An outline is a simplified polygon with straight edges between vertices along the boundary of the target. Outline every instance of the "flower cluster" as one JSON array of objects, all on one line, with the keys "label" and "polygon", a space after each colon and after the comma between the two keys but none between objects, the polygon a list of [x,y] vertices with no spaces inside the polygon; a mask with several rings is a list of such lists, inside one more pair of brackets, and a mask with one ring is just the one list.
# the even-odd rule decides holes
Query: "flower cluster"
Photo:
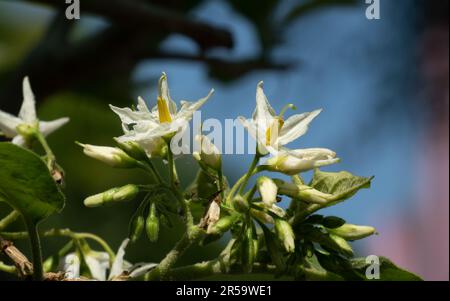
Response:
[{"label": "flower cluster", "polygon": [[[124,135],[113,138],[115,146],[102,146],[79,143],[85,155],[116,168],[137,168],[150,175],[152,180],[145,184],[129,183],[86,197],[83,204],[87,207],[100,207],[122,202],[138,201],[137,209],[130,218],[129,233],[116,254],[102,238],[90,233],[78,233],[65,229],[56,229],[45,232],[47,236],[67,237],[71,240],[59,252],[42,263],[41,258],[37,223],[52,213],[60,211],[65,203],[60,188],[62,171],[56,163],[56,158],[45,140],[46,136],[67,122],[67,117],[48,122],[40,121],[36,116],[34,97],[27,78],[23,82],[24,101],[18,117],[0,111],[0,131],[15,144],[0,142],[0,163],[4,164],[0,172],[4,179],[0,184],[0,201],[5,201],[14,208],[10,215],[0,221],[0,237],[21,238],[23,233],[1,231],[21,214],[26,222],[34,253],[34,279],[45,279],[44,272],[63,271],[64,279],[89,280],[119,280],[138,279],[151,280],[184,279],[193,275],[207,276],[216,274],[261,272],[301,280],[365,280],[366,261],[355,258],[350,242],[376,234],[374,227],[350,224],[340,217],[317,214],[319,210],[336,205],[352,197],[361,189],[369,187],[373,177],[360,177],[345,171],[335,172],[322,172],[321,167],[340,162],[335,152],[326,148],[291,149],[286,146],[306,133],[311,122],[321,113],[321,109],[285,117],[287,110],[297,108],[292,104],[286,104],[277,115],[264,93],[262,82],[258,83],[256,90],[256,106],[252,118],[238,118],[256,141],[256,153],[248,171],[232,184],[223,174],[221,152],[208,137],[201,134],[194,136],[200,148],[191,154],[198,164],[197,174],[191,183],[179,176],[172,147],[173,138],[185,131],[193,115],[211,96],[213,92],[195,102],[181,101],[179,105],[172,100],[169,92],[167,76],[163,73],[159,81],[156,104],[151,110],[142,98],[138,98],[137,105],[129,108],[109,107],[120,119]],[[158,263],[132,264],[124,259],[125,248],[139,240],[145,234],[151,243],[158,243],[161,227],[171,227],[173,219],[180,219],[185,225],[185,232],[171,251]],[[229,240],[217,259],[182,267],[174,267],[180,256],[193,245],[202,246],[225,237]],[[418,277],[397,267],[388,260],[382,259],[394,276],[386,275],[387,279],[417,279]],[[47,155],[39,156],[16,145],[30,148],[33,141],[39,141]],[[0,262],[0,270],[26,275],[30,269],[22,271]],[[102,247],[103,251],[92,251],[87,240],[93,240]],[[306,182],[302,173],[314,170],[311,181]],[[157,159],[164,162],[165,174],[154,164]],[[16,175],[21,173],[21,183],[17,184]],[[279,203],[283,200],[288,201],[287,207]]]}]

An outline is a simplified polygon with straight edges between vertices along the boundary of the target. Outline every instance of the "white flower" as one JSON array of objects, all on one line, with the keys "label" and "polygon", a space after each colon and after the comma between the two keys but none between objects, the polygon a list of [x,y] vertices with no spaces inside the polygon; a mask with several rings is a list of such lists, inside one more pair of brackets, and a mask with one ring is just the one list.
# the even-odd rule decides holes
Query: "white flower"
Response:
[{"label": "white flower", "polygon": [[269,158],[265,164],[268,170],[275,171],[290,175],[294,175],[314,168],[328,165],[336,163],[340,161],[340,159],[336,157],[336,153],[328,149],[322,148],[310,148],[308,149],[297,149],[293,150],[285,149],[275,153],[273,157]]},{"label": "white flower", "polygon": [[[111,266],[110,265],[110,259],[108,253],[104,252],[90,251],[83,255],[85,262],[89,269],[93,280],[105,281],[108,280],[113,280],[121,276],[126,276],[126,278],[136,278],[146,273],[158,264],[154,263],[141,263],[133,266],[128,262],[124,260],[125,250],[129,242],[129,239],[125,239],[122,243]],[[80,278],[80,259],[78,253],[70,253],[63,258],[60,265],[65,274],[66,278]]]},{"label": "white flower", "polygon": [[277,202],[277,198],[278,188],[274,181],[266,176],[262,176],[258,178],[257,183],[258,190],[261,196],[262,200],[269,208]]},{"label": "white flower", "polygon": [[194,151],[193,154],[194,158],[198,161],[203,163],[215,170],[220,170],[221,166],[221,155],[219,150],[206,136],[202,135],[196,135],[195,139],[200,145],[200,152]]},{"label": "white flower", "polygon": [[124,151],[119,148],[114,147],[100,146],[78,143],[77,144],[84,148],[83,149],[84,154],[88,156],[103,162],[113,167],[125,168],[132,167],[136,167],[137,161],[127,155]]},{"label": "white flower", "polygon": [[195,102],[180,101],[181,106],[179,111],[175,102],[170,97],[166,74],[164,72],[159,81],[159,93],[156,106],[150,111],[144,100],[139,97],[137,106],[135,111],[129,108],[120,108],[110,105],[111,109],[121,118],[124,135],[117,139],[122,142],[131,141],[139,142],[141,146],[148,150],[147,153],[153,153],[152,148],[160,144],[161,139],[166,138],[170,138],[177,133],[185,130],[195,111],[199,109],[209,98],[212,94],[213,90],[205,97]]},{"label": "white flower", "polygon": [[0,129],[7,138],[13,138],[12,143],[19,145],[25,145],[25,139],[18,131],[17,127],[24,125],[34,127],[39,126],[39,131],[45,136],[50,134],[68,122],[69,118],[66,117],[57,119],[52,121],[39,121],[36,114],[35,100],[29,81],[28,77],[25,77],[23,81],[23,102],[21,108],[17,117],[0,110]]},{"label": "white flower", "polygon": [[239,119],[243,125],[249,132],[252,137],[258,142],[258,152],[262,154],[278,150],[282,146],[291,142],[307,132],[309,123],[322,111],[320,109],[300,114],[293,115],[286,120],[283,119],[283,115],[288,108],[296,108],[291,104],[285,106],[281,111],[279,115],[275,113],[263,91],[263,83],[262,81],[258,83],[256,93],[256,107],[251,120],[248,120],[240,115]]}]

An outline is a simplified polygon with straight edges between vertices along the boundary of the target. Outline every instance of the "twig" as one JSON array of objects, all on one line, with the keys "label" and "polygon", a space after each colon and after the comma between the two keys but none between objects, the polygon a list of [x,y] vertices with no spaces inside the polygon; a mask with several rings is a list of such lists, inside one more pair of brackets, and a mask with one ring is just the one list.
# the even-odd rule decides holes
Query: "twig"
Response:
[{"label": "twig", "polygon": [[21,278],[30,278],[33,274],[33,267],[32,263],[28,260],[26,256],[15,247],[12,242],[6,240],[0,237],[0,252],[2,253],[12,261],[15,266],[18,273]]}]

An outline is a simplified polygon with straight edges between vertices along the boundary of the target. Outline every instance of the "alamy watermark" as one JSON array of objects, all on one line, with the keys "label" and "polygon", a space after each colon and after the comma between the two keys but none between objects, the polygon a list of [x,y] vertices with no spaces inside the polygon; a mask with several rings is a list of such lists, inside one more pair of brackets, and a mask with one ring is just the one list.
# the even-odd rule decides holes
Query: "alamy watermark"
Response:
[{"label": "alamy watermark", "polygon": [[379,20],[380,18],[380,0],[365,0],[365,3],[368,4],[368,5],[365,12],[366,18],[369,20]]},{"label": "alamy watermark", "polygon": [[65,0],[65,3],[68,4],[68,5],[65,11],[65,15],[68,20],[72,20],[74,19],[79,20],[80,18],[80,0]]}]

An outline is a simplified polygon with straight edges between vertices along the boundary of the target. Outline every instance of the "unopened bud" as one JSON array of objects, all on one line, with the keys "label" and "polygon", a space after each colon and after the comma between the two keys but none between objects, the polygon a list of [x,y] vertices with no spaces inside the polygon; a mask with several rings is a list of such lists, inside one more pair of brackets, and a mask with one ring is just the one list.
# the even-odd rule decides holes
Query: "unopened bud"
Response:
[{"label": "unopened bud", "polygon": [[143,216],[141,215],[138,215],[134,216],[130,224],[130,234],[129,236],[131,240],[133,243],[137,241],[140,237],[142,233],[144,228],[145,220]]},{"label": "unopened bud", "polygon": [[125,153],[122,149],[113,147],[98,146],[78,143],[76,143],[83,147],[84,153],[88,156],[103,162],[113,167],[124,168],[129,168],[136,167],[137,161]]},{"label": "unopened bud", "polygon": [[200,152],[194,151],[193,155],[196,160],[201,162],[213,169],[217,171],[221,169],[221,155],[218,149],[206,136],[202,135],[197,135],[195,138],[200,145]]},{"label": "unopened bud", "polygon": [[247,213],[250,207],[248,202],[245,198],[240,195],[238,195],[233,198],[232,203],[233,208],[237,210],[237,211],[241,213]]},{"label": "unopened bud", "polygon": [[346,240],[351,240],[349,241],[361,239],[369,236],[375,233],[376,231],[377,230],[373,227],[369,226],[364,226],[349,224],[345,224],[340,227],[333,229],[329,229],[329,232],[341,237]]},{"label": "unopened bud", "polygon": [[159,232],[159,227],[160,223],[159,218],[157,214],[156,204],[152,203],[150,207],[149,214],[146,220],[146,232],[150,242],[155,242],[158,240]]},{"label": "unopened bud", "polygon": [[278,237],[282,243],[286,251],[290,253],[294,252],[295,248],[295,241],[294,243],[295,236],[291,226],[288,222],[282,219],[275,219],[275,231]]},{"label": "unopened bud", "polygon": [[346,254],[348,256],[353,256],[353,250],[349,243],[344,239],[339,236],[335,235],[330,233],[330,237],[338,247],[342,253]]},{"label": "unopened bud", "polygon": [[131,184],[123,186],[110,189],[102,193],[97,194],[89,197],[84,200],[84,205],[87,207],[98,207],[109,203],[118,202],[128,201],[134,199],[137,194],[138,194],[139,190],[138,186]]},{"label": "unopened bud", "polygon": [[262,176],[258,178],[257,183],[258,190],[261,196],[262,200],[266,205],[270,207],[277,202],[277,193],[278,189],[276,184],[275,183],[272,179],[265,176]]},{"label": "unopened bud", "polygon": [[293,198],[297,198],[307,202],[319,204],[324,204],[328,202],[328,201],[334,196],[330,194],[324,193],[309,186],[303,184],[299,185],[293,183],[285,182],[276,178],[274,181],[278,187],[279,194],[287,195]]},{"label": "unopened bud", "polygon": [[129,141],[121,142],[116,138],[114,138],[119,148],[121,149],[131,157],[137,160],[138,160],[142,161],[147,159],[147,155],[144,149],[137,142],[133,141]]}]

